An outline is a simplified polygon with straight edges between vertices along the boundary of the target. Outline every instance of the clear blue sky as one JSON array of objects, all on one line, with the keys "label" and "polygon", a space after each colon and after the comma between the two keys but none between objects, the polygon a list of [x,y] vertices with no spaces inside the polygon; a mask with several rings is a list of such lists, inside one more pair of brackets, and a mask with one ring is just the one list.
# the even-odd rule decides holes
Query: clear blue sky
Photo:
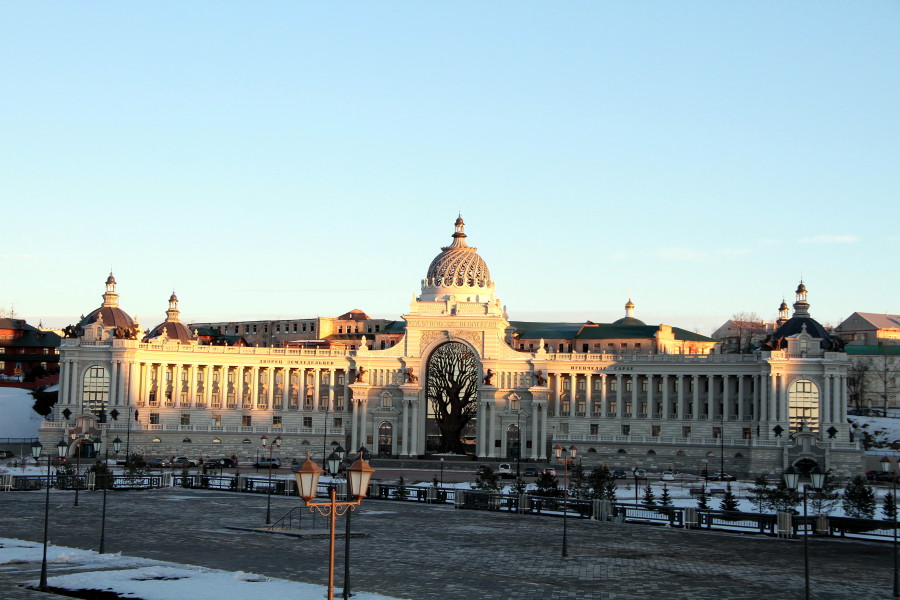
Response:
[{"label": "clear blue sky", "polygon": [[897,271],[900,169],[900,3],[894,2],[397,2],[202,2],[8,2],[0,5],[0,201],[2,212],[0,307],[44,325],[63,326],[99,305],[106,273],[115,272],[123,308],[149,327],[162,320],[173,287],[186,321],[333,316],[358,306],[373,316],[395,318],[404,313],[433,256],[449,241],[454,219],[460,211],[513,319],[606,320],[619,317],[630,295],[640,318],[708,332],[735,312],[753,311],[768,319],[804,277],[814,317],[834,324],[854,311],[900,312]]}]

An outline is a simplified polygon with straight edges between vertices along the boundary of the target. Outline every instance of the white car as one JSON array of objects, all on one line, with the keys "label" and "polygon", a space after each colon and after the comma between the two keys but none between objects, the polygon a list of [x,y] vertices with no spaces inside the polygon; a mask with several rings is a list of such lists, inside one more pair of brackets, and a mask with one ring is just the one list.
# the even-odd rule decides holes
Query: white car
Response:
[{"label": "white car", "polygon": [[671,471],[664,471],[661,475],[660,479],[663,481],[674,481],[675,479],[674,473]]}]

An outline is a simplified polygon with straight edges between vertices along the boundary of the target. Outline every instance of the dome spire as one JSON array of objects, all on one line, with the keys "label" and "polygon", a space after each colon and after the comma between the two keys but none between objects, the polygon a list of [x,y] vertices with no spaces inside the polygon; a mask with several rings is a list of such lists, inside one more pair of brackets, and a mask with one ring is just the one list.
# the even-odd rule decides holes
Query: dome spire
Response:
[{"label": "dome spire", "polygon": [[783,297],[782,302],[778,310],[778,315],[777,325],[779,326],[788,321],[789,317],[788,314],[789,308],[786,302]]},{"label": "dome spire", "polygon": [[111,270],[106,282],[106,290],[102,297],[103,297],[103,306],[108,307],[118,307],[118,295],[116,291],[116,281]]},{"label": "dome spire", "polygon": [[453,241],[451,245],[442,249],[455,248],[470,248],[464,240],[467,236],[464,231],[465,224],[460,213],[455,223],[455,230],[453,236]]},{"label": "dome spire", "polygon": [[167,315],[166,320],[168,322],[175,322],[179,321],[180,312],[178,309],[178,300],[174,290],[173,291],[169,299],[169,307],[165,314]]},{"label": "dome spire", "polygon": [[809,304],[807,300],[807,289],[801,278],[801,280],[795,293],[796,297],[796,300],[794,304],[794,317],[809,317]]}]

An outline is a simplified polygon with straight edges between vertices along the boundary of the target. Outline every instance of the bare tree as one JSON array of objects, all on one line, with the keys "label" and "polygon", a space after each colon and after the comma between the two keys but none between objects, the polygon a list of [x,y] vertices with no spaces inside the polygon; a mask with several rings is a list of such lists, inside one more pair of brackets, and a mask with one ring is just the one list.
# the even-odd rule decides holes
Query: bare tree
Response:
[{"label": "bare tree", "polygon": [[439,452],[465,453],[462,435],[463,430],[476,413],[477,383],[477,375],[478,363],[473,352],[463,344],[451,342],[439,347],[431,356],[428,363],[427,395],[435,422],[440,430],[441,439]]},{"label": "bare tree", "polygon": [[881,346],[881,354],[869,358],[869,372],[873,383],[874,393],[880,398],[883,414],[886,416],[892,400],[895,397],[897,389],[897,374],[900,370],[897,357],[898,356],[889,354],[888,346]]},{"label": "bare tree", "polygon": [[868,386],[868,376],[870,365],[869,361],[865,360],[855,360],[848,369],[847,385],[850,402],[855,405],[856,411],[862,411]]},{"label": "bare tree", "polygon": [[754,338],[757,338],[765,333],[765,324],[756,312],[740,312],[735,314],[731,317],[732,327],[737,335],[737,344],[739,353],[749,353],[752,349]]}]

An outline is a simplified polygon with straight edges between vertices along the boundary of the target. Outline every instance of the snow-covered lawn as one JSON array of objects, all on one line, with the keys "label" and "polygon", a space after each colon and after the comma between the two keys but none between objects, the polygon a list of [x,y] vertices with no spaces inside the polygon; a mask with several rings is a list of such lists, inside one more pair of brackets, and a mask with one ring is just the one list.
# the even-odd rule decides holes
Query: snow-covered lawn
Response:
[{"label": "snow-covered lawn", "polygon": [[[297,600],[319,600],[327,594],[324,586],[291,581],[242,572],[230,572],[114,554],[104,554],[67,547],[48,546],[49,572],[62,565],[72,572],[61,575],[51,575],[48,579],[48,586],[72,590],[87,589],[112,591],[124,597],[129,595],[147,600],[220,600],[224,598],[239,598],[243,600],[270,600],[274,598],[289,598]],[[41,564],[42,546],[38,543],[0,537],[0,565],[25,564]],[[353,596],[358,600],[393,600],[389,597],[358,591]],[[35,580],[27,583],[35,588],[39,582]]]},{"label": "snow-covered lawn", "polygon": [[36,438],[43,418],[31,409],[34,404],[34,399],[29,390],[21,388],[7,387],[0,387],[0,438]]}]

